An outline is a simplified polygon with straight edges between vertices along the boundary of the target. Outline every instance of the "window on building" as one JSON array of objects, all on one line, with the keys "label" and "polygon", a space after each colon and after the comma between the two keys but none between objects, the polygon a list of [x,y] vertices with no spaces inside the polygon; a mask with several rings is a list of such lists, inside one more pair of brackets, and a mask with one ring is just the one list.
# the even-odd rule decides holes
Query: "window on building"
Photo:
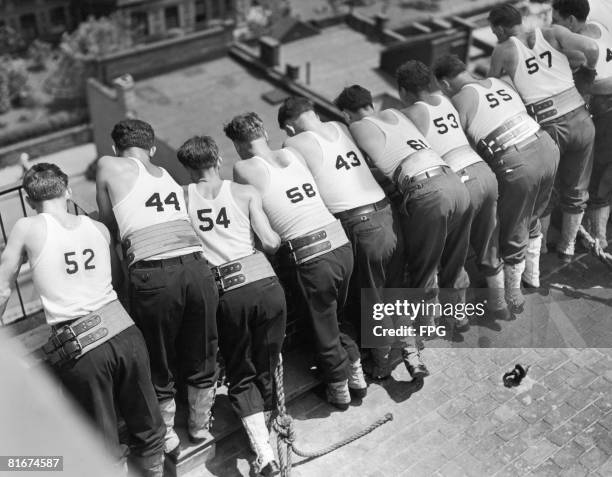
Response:
[{"label": "window on building", "polygon": [[222,0],[213,0],[211,3],[211,8],[210,15],[212,19],[216,19],[221,18],[222,14],[221,9],[221,4]]},{"label": "window on building", "polygon": [[50,16],[49,14],[51,25],[55,27],[66,27],[66,13],[64,7],[57,7],[50,10]]},{"label": "window on building", "polygon": [[130,17],[131,23],[131,27],[135,36],[148,36],[149,32],[148,17],[146,12],[138,11],[132,11]]},{"label": "window on building", "polygon": [[35,39],[38,35],[38,27],[35,14],[30,13],[21,16],[19,22],[20,20],[20,27],[22,36],[27,39]]},{"label": "window on building", "polygon": [[165,21],[166,29],[178,28],[180,26],[179,19],[179,13],[178,6],[173,6],[165,8]]},{"label": "window on building", "polygon": [[201,23],[206,22],[208,18],[206,0],[196,0],[195,5],[195,19],[196,23]]}]

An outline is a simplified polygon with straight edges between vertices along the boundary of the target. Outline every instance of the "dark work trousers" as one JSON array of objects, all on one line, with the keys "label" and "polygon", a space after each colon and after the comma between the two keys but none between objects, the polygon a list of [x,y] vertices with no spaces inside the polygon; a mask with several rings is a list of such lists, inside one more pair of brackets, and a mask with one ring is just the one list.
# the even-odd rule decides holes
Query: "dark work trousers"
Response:
[{"label": "dark work trousers", "polygon": [[177,375],[190,386],[205,388],[213,386],[216,381],[217,334],[216,315],[218,300],[218,291],[207,261],[199,254],[190,254],[175,258],[137,262],[129,269],[130,291],[130,314],[142,332],[148,347],[151,362],[152,378],[158,399],[162,401],[173,398],[176,392]]},{"label": "dark work trousers", "polygon": [[351,330],[350,334],[360,340],[361,330],[361,304],[362,292],[369,296],[365,299],[369,303],[384,303],[384,288],[401,287],[403,278],[403,246],[397,224],[394,219],[391,206],[387,205],[384,209],[366,214],[353,216],[342,221],[342,225],[352,245],[354,262],[354,268],[350,281],[347,305],[344,311],[343,322],[349,322]]},{"label": "dark work trousers", "polygon": [[469,245],[469,238],[472,215],[469,193],[459,176],[446,167],[444,173],[407,186],[404,192],[405,210],[405,219],[403,225],[403,233],[410,279],[410,288],[422,288],[426,293],[436,288],[468,288],[469,279],[464,267]]},{"label": "dark work trousers", "polygon": [[535,140],[524,145],[512,146],[494,157],[491,165],[497,177],[499,190],[498,213],[500,224],[500,248],[504,263],[515,264],[524,260],[525,252],[529,239],[537,237],[540,233],[539,219],[544,213],[550,198],[559,161],[559,147],[545,131],[538,131]]},{"label": "dark work trousers", "polygon": [[272,410],[275,404],[273,379],[284,339],[287,313],[284,291],[276,277],[269,277],[220,294],[217,318],[219,337],[219,347],[225,363],[227,377],[229,382],[228,393],[232,408],[238,416],[245,417],[266,410]]},{"label": "dark work trousers", "polygon": [[612,95],[607,96],[592,96],[590,104],[590,108],[595,126],[594,157],[593,170],[589,190],[590,197],[589,204],[589,208],[600,208],[611,204],[612,198]]},{"label": "dark work trousers", "polygon": [[[593,155],[595,136],[595,127],[587,110],[583,106],[552,121],[544,123],[542,127],[556,143],[560,151],[560,159],[555,183],[560,199],[560,206],[562,211],[572,214],[578,214],[585,209],[589,195],[588,191],[593,168]],[[551,202],[548,209],[552,209],[556,205]]]},{"label": "dark work trousers", "polygon": [[485,162],[477,162],[457,172],[460,177],[466,178],[464,183],[469,192],[471,205],[473,210],[473,217],[470,234],[470,243],[476,254],[476,263],[481,273],[485,276],[492,276],[499,272],[503,265],[499,253],[499,225],[497,219],[498,186],[496,176]]},{"label": "dark work trousers", "polygon": [[359,356],[359,349],[355,342],[347,335],[339,333],[338,314],[345,306],[348,292],[350,276],[353,270],[353,256],[351,244],[347,243],[339,247],[304,263],[292,267],[296,277],[297,285],[305,300],[314,333],[314,341],[318,364],[324,381],[328,383],[342,381],[348,378],[349,354]]},{"label": "dark work trousers", "polygon": [[130,447],[132,452],[139,456],[147,457],[161,452],[164,444],[165,428],[151,379],[149,360],[143,336],[136,326],[131,326],[119,334],[85,354],[72,365],[55,370],[61,382],[86,413],[92,418],[97,428],[102,434],[110,450],[117,458],[121,457],[117,419],[119,413],[125,420],[130,437]]}]

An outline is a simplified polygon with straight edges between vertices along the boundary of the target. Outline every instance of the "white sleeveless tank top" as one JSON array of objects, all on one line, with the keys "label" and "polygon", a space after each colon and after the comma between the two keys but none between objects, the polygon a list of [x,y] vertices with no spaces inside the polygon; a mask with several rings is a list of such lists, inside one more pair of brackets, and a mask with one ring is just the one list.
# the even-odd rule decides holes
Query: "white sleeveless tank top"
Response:
[{"label": "white sleeveless tank top", "polygon": [[460,124],[459,114],[449,99],[442,94],[435,94],[440,100],[440,104],[435,106],[423,101],[419,101],[415,103],[424,106],[427,111],[428,116],[427,121],[427,129],[424,133],[425,138],[428,143],[432,145],[432,149],[442,157],[449,152],[457,148],[465,146],[469,146],[469,142]]},{"label": "white sleeveless tank top", "polygon": [[592,38],[596,43],[598,45],[599,51],[596,67],[597,76],[595,78],[595,82],[612,76],[612,34],[605,26],[598,22],[590,22],[588,23],[597,26],[601,33],[601,35],[599,39]]},{"label": "white sleeveless tank top", "polygon": [[549,98],[574,87],[574,83],[571,69],[567,57],[550,45],[543,35],[540,29],[536,27],[534,31],[535,39],[533,48],[529,48],[521,41],[513,36],[509,38],[515,46],[517,54],[517,66],[512,79],[515,86],[526,105]]},{"label": "white sleeveless tank top", "polygon": [[80,223],[75,229],[68,229],[61,225],[51,214],[41,213],[46,222],[46,235],[41,253],[31,263],[34,285],[40,296],[48,324],[52,325],[75,319],[88,314],[117,299],[117,295],[112,286],[111,264],[109,243],[90,218],[79,215]]},{"label": "white sleeveless tank top", "polygon": [[398,121],[395,125],[383,121],[376,117],[370,116],[362,118],[375,124],[383,133],[385,137],[385,145],[383,150],[378,157],[370,157],[375,164],[388,178],[393,179],[394,173],[402,161],[418,151],[431,151],[431,167],[446,164],[432,149],[430,144],[414,124],[405,116],[399,112],[393,109],[389,109]]},{"label": "white sleeveless tank top", "polygon": [[477,94],[477,110],[473,117],[467,119],[467,133],[476,143],[487,136],[502,124],[518,114],[524,113],[525,120],[532,126],[526,130],[524,135],[513,139],[506,145],[510,146],[523,140],[536,132],[539,128],[538,123],[528,116],[524,104],[516,91],[509,85],[495,78],[488,78],[492,85],[488,88],[478,83],[471,83],[463,86],[463,88],[473,88]]},{"label": "white sleeveless tank top", "polygon": [[383,190],[375,180],[360,150],[353,141],[336,122],[332,121],[326,124],[331,124],[338,133],[337,139],[331,141],[312,131],[307,131],[319,144],[323,152],[323,161],[312,173],[325,204],[333,214],[380,201],[385,197]]},{"label": "white sleeveless tank top", "polygon": [[213,199],[207,199],[198,192],[196,184],[188,184],[188,212],[194,228],[204,246],[204,255],[211,264],[215,266],[250,255],[254,253],[254,237],[249,218],[241,209],[233,198],[231,187],[231,181],[224,180],[217,196]]},{"label": "white sleeveless tank top", "polygon": [[262,158],[256,156],[252,159],[259,160],[265,166],[269,174],[270,181],[266,191],[262,194],[263,206],[272,227],[280,236],[283,241],[294,239],[336,221],[323,202],[313,177],[309,170],[295,158],[284,168],[272,166]]},{"label": "white sleeveless tank top", "polygon": [[[153,177],[139,160],[129,158],[137,164],[139,173],[136,181],[132,189],[123,199],[113,206],[113,210],[119,229],[120,235],[122,240],[135,231],[154,225],[162,224],[176,220],[189,220],[182,187],[171,177],[165,169],[161,168],[163,174],[159,177]],[[198,247],[187,247],[151,257],[146,260],[153,260],[173,257],[202,250]]]}]

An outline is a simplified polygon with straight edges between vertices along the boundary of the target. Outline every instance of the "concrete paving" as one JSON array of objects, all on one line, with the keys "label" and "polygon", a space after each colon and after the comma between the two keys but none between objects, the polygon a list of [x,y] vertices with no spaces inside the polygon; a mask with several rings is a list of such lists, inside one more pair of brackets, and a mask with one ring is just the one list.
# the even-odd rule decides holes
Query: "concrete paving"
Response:
[{"label": "concrete paving", "polygon": [[[568,317],[567,321],[550,319],[544,334],[526,346],[511,340],[511,336],[534,335],[538,316],[525,312],[513,321],[499,321],[499,329],[474,324],[460,342],[427,341],[423,356],[432,374],[421,384],[411,382],[403,365],[398,366],[387,381],[370,383],[367,397],[359,404],[355,402],[346,412],[338,412],[325,402],[322,390],[306,394],[290,406],[297,433],[297,443],[300,449],[315,450],[329,445],[365,427],[390,411],[395,418],[361,439],[321,458],[306,460],[294,456],[293,477],[328,476],[436,476],[608,476],[612,475],[612,341],[609,335],[596,348],[563,344],[578,336],[588,341],[595,338],[587,330],[597,326],[600,334],[612,329],[612,274],[592,257],[584,254],[569,266],[561,267],[552,253],[543,258],[544,284],[551,288],[549,303],[562,309],[555,317]],[[252,456],[244,433],[239,433],[217,445],[216,455],[205,468],[193,472],[190,477],[215,475],[221,477],[247,476]],[[502,376],[517,363],[530,366],[527,376],[518,388],[503,387]],[[478,348],[471,344],[473,336],[507,336],[505,348]],[[547,335],[559,334],[565,341],[553,341],[557,347],[547,347]],[[535,293],[527,297],[530,304],[543,301],[542,294]],[[563,296],[555,295],[565,286]]]}]

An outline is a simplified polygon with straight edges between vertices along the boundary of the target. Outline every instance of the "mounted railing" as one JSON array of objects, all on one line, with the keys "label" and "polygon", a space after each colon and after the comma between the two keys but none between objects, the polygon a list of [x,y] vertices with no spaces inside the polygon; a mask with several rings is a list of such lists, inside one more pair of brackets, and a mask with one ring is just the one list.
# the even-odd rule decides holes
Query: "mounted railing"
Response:
[{"label": "mounted railing", "polygon": [[[42,307],[40,299],[33,286],[31,270],[27,263],[22,266],[16,281],[14,290],[10,297],[5,313],[0,319],[0,326],[16,323],[25,319],[41,311]],[[19,183],[0,188],[0,230],[2,234],[2,250],[6,244],[9,233],[16,221],[23,217],[34,215],[35,211],[26,204],[23,186]],[[86,211],[70,200],[68,210],[76,215],[87,215]]]}]

